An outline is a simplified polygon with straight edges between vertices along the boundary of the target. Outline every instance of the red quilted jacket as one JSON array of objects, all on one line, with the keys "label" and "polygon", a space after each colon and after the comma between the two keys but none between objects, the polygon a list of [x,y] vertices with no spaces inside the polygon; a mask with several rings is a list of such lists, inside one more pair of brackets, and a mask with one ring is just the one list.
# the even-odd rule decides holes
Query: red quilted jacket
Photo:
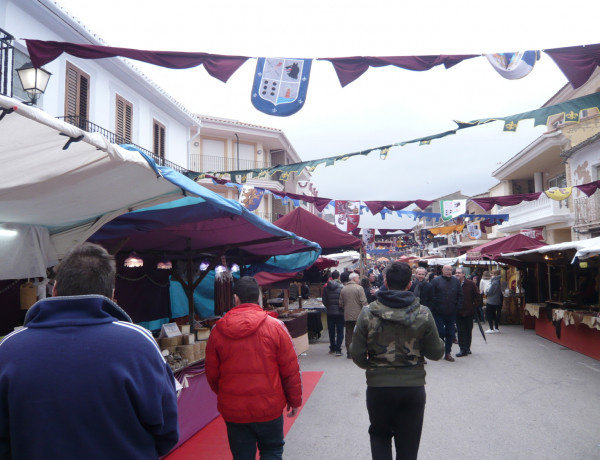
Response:
[{"label": "red quilted jacket", "polygon": [[270,421],[280,416],[288,403],[292,407],[300,407],[302,398],[302,387],[298,359],[290,336],[285,326],[278,320],[268,315],[260,306],[253,304],[241,304],[228,312],[215,326],[211,332],[207,345],[205,362],[207,379],[212,389],[217,395],[218,410],[226,421],[237,423],[246,423]]}]

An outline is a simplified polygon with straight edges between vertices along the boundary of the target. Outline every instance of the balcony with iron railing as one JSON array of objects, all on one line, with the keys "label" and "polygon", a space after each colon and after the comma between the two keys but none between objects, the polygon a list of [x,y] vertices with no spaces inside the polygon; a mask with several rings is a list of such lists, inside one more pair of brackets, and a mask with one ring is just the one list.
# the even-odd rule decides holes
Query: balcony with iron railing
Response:
[{"label": "balcony with iron railing", "polygon": [[600,196],[596,194],[589,197],[574,199],[575,215],[575,220],[574,227],[584,227],[588,228],[595,227],[600,227]]},{"label": "balcony with iron railing", "polygon": [[166,166],[179,172],[184,173],[188,170],[187,169],[164,158],[154,154],[154,153],[137,145],[118,135],[99,126],[80,116],[66,116],[62,117],[56,117],[72,125],[76,126],[84,131],[92,133],[98,133],[105,137],[110,143],[119,145],[124,144],[132,145],[143,152],[155,161],[157,165]]},{"label": "balcony with iron railing", "polygon": [[222,172],[242,170],[247,170],[271,167],[271,163],[267,162],[244,159],[232,158],[216,156],[211,156],[196,154],[189,154],[189,164],[190,170],[198,172]]},{"label": "balcony with iron railing", "polygon": [[496,228],[498,231],[508,233],[521,230],[523,228],[563,223],[567,224],[572,218],[573,213],[568,204],[568,200],[563,200],[559,201],[548,198],[544,193],[537,200],[524,202],[514,206],[501,207],[498,212],[504,214],[509,214],[509,220]]}]

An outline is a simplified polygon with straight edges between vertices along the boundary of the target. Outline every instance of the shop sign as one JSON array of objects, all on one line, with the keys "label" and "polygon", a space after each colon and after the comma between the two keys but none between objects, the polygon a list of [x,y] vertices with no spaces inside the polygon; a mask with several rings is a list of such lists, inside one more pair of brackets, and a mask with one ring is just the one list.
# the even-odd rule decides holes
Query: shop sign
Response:
[{"label": "shop sign", "polygon": [[480,251],[470,251],[466,253],[466,260],[469,261],[475,261],[480,260],[482,259],[482,255]]},{"label": "shop sign", "polygon": [[537,227],[539,228],[522,229],[520,230],[520,234],[522,234],[531,238],[535,239],[539,241],[545,241],[544,227]]},{"label": "shop sign", "polygon": [[180,330],[177,324],[175,323],[169,323],[167,324],[163,324],[161,327],[161,331],[159,337],[159,338],[170,337],[175,337],[181,335],[182,335]]}]

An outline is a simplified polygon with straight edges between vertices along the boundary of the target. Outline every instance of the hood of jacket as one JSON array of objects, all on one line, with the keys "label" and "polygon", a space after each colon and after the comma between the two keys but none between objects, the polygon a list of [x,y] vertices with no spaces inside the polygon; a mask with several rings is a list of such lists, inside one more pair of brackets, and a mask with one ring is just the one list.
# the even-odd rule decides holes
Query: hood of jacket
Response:
[{"label": "hood of jacket", "polygon": [[247,303],[249,304],[240,304],[232,309],[217,323],[220,331],[226,336],[233,339],[240,339],[246,337],[255,333],[262,323],[266,320],[268,315],[259,305]]},{"label": "hood of jacket", "polygon": [[327,283],[325,287],[325,290],[330,291],[334,291],[340,288],[340,286],[343,287],[342,283],[339,280],[335,279],[337,280],[332,280]]},{"label": "hood of jacket", "polygon": [[84,296],[60,296],[48,298],[39,301],[28,310],[25,318],[24,325],[29,328],[79,326],[107,323],[118,321],[132,322],[128,314],[110,299],[100,295],[86,295]]},{"label": "hood of jacket", "polygon": [[377,301],[369,305],[369,307],[373,315],[385,320],[394,321],[409,326],[413,324],[419,312],[420,304],[412,292],[401,290],[389,290],[387,291],[379,291],[377,294]]}]

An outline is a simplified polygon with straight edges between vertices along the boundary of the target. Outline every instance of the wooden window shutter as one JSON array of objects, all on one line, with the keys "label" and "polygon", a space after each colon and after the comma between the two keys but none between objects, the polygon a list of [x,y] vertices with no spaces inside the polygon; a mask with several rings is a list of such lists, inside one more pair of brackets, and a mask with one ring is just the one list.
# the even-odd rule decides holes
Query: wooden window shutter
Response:
[{"label": "wooden window shutter", "polygon": [[153,120],[153,153],[157,156],[163,158],[165,157],[165,126],[158,122],[159,121]]},{"label": "wooden window shutter", "polygon": [[116,94],[116,107],[115,126],[115,130],[117,137],[117,143],[121,144],[124,143],[131,143],[132,136],[133,114],[133,105],[129,102],[120,96]]},{"label": "wooden window shutter", "polygon": [[67,121],[84,129],[86,128],[86,123],[89,118],[90,86],[90,76],[67,61],[66,68],[65,101],[65,116],[68,117]]}]

